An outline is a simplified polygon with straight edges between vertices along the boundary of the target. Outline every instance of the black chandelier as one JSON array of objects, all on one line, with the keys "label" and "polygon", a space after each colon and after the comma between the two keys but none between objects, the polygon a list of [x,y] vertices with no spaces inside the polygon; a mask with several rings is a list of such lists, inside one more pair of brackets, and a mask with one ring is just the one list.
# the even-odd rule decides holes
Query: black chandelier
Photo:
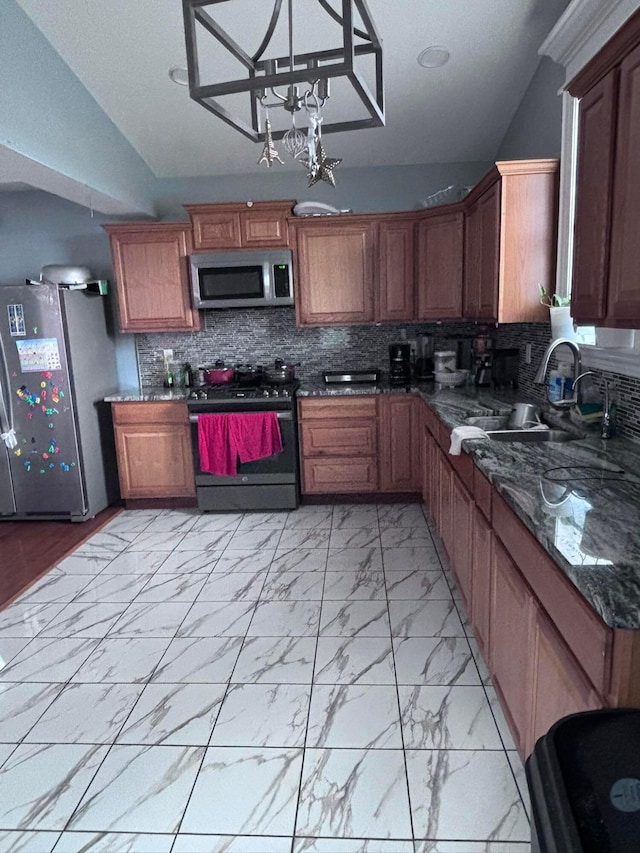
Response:
[{"label": "black chandelier", "polygon": [[[304,137],[296,127],[295,118],[300,111],[307,115],[316,135],[322,119],[322,108],[330,97],[330,78],[345,78],[351,85],[365,108],[367,115],[361,118],[322,123],[322,131],[326,133],[384,126],[382,45],[365,0],[340,0],[341,12],[336,11],[327,0],[314,0],[341,29],[341,45],[317,51],[295,53],[293,42],[293,0],[287,0],[289,54],[269,58],[265,56],[277,26],[283,6],[283,0],[275,0],[266,32],[255,54],[250,55],[214,20],[206,7],[216,7],[233,0],[183,0],[183,7],[189,89],[191,98],[252,141],[272,144],[274,139],[285,139],[285,149],[295,157],[305,151]],[[243,76],[237,79],[202,83],[199,40],[212,38],[238,62]],[[248,121],[233,113],[217,99],[242,93],[249,94]],[[281,107],[291,114],[291,127],[271,131],[268,109]],[[363,57],[372,57],[375,64],[375,93],[372,93],[356,65]]]}]

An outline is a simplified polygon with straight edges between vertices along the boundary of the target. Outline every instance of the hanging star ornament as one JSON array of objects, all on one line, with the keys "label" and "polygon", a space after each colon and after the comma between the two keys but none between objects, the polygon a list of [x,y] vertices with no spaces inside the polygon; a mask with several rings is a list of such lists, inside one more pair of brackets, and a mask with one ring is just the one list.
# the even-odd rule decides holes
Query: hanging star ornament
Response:
[{"label": "hanging star ornament", "polygon": [[267,117],[265,121],[265,142],[262,155],[257,164],[265,163],[269,169],[275,161],[284,165],[284,161],[281,159],[273,141],[270,119]]},{"label": "hanging star ornament", "polygon": [[315,156],[311,160],[307,160],[304,164],[309,171],[307,176],[309,180],[308,187],[310,188],[318,182],[323,181],[335,187],[335,179],[332,171],[342,162],[342,158],[327,158],[322,143],[321,139],[317,136],[315,146]]}]

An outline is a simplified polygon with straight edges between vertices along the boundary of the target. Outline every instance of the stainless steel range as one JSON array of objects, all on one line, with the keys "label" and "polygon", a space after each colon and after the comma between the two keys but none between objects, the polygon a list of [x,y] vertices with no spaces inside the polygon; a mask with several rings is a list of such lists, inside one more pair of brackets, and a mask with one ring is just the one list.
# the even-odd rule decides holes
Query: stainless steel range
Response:
[{"label": "stainless steel range", "polygon": [[[295,393],[300,383],[296,380],[281,384],[272,384],[259,377],[254,385],[232,383],[193,389],[187,401],[192,431],[192,443],[198,508],[204,511],[219,511],[295,509],[299,505],[300,497],[297,423]],[[283,452],[253,462],[243,463],[238,461],[237,476],[225,476],[204,472],[201,467],[198,445],[198,416],[207,414],[248,413],[276,411],[282,439]]]}]

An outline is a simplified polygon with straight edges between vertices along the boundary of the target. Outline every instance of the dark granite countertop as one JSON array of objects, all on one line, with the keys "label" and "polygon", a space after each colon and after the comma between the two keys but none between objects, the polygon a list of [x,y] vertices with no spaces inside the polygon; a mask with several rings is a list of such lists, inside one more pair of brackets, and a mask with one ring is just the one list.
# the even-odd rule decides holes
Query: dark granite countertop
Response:
[{"label": "dark granite countertop", "polygon": [[[597,430],[591,430],[584,438],[564,443],[503,443],[480,439],[466,440],[463,448],[567,577],[608,625],[615,628],[640,629],[640,445],[619,437],[605,441],[599,438]],[[422,397],[449,428],[461,425],[469,416],[506,412],[518,398],[513,392],[494,392],[478,388],[441,389],[431,384],[411,386],[410,390]],[[342,389],[329,388],[319,381],[303,383],[300,396],[334,396],[347,394],[406,393],[406,389],[370,386]]]},{"label": "dark granite countertop", "polygon": [[141,402],[164,401],[183,401],[187,399],[190,389],[180,388],[166,388],[160,386],[156,387],[150,387],[137,390],[124,391],[110,395],[104,398],[105,402]]}]

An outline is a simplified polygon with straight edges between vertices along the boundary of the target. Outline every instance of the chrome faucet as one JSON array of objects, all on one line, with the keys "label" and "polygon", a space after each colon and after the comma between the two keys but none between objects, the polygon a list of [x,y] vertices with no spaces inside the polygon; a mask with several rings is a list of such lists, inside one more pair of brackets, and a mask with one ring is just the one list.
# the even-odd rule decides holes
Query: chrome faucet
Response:
[{"label": "chrome faucet", "polygon": [[578,345],[575,341],[565,338],[557,338],[552,341],[545,351],[539,368],[534,378],[534,384],[544,385],[550,359],[555,350],[562,345],[566,345],[571,351],[573,358],[573,392],[571,397],[556,401],[549,399],[549,389],[547,389],[547,400],[551,406],[565,414],[579,402],[578,387],[582,379],[589,375],[593,375],[593,371],[581,372],[581,357]]}]

